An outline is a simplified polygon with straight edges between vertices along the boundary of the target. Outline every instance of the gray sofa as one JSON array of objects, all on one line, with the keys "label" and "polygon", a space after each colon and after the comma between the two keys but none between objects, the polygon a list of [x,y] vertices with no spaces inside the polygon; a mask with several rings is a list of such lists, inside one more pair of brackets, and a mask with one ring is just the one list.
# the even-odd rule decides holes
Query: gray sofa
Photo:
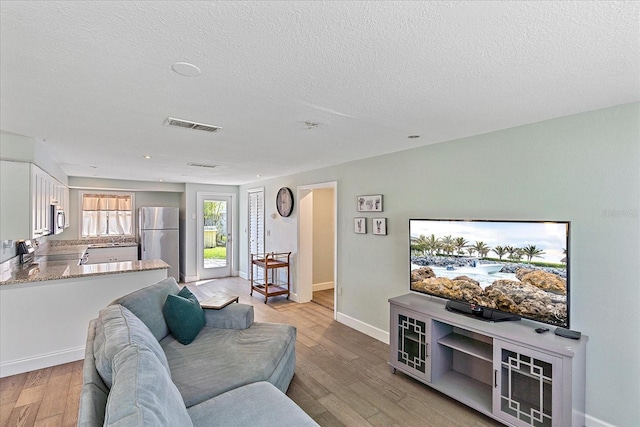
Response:
[{"label": "gray sofa", "polygon": [[253,322],[253,306],[234,303],[220,310],[204,309],[205,325],[189,345],[180,344],[170,333],[163,315],[163,306],[169,294],[177,294],[180,288],[172,277],[120,298],[101,311],[98,317],[90,322],[86,345],[78,426],[274,426],[318,426],[315,422],[285,395],[294,373],[296,329],[291,325]]}]

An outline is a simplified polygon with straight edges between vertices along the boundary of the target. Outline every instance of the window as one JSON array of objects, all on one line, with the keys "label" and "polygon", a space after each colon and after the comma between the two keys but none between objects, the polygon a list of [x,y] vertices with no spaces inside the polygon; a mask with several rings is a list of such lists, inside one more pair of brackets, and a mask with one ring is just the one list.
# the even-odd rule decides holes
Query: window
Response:
[{"label": "window", "polygon": [[81,213],[80,217],[82,222],[81,227],[81,237],[128,236],[133,234],[133,203],[134,195],[131,193],[97,193],[81,192],[80,197]]}]

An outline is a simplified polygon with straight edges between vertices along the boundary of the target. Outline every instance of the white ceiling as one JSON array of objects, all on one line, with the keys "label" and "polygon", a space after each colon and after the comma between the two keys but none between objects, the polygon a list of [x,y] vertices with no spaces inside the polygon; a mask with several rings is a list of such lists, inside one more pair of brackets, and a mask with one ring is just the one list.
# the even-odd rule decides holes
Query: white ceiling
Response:
[{"label": "white ceiling", "polygon": [[[587,1],[441,2],[309,2],[61,1],[0,1],[0,129],[45,140],[46,147],[68,176],[154,181],[238,184],[284,175],[548,119],[640,100],[640,2]],[[170,116],[224,127],[217,134],[169,127],[162,123]],[[172,71],[172,63],[189,62],[202,69],[198,77],[184,77]],[[187,166],[191,162],[219,165],[214,170]]]}]

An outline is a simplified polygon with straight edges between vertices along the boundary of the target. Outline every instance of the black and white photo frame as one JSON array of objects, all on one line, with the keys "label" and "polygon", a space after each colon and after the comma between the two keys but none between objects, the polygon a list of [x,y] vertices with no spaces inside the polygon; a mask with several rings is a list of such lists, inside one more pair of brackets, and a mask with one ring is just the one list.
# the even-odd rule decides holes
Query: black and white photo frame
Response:
[{"label": "black and white photo frame", "polygon": [[383,203],[381,194],[378,195],[365,195],[357,196],[357,212],[383,212]]},{"label": "black and white photo frame", "polygon": [[366,218],[362,217],[358,217],[354,218],[354,232],[357,234],[366,234],[367,232],[366,227],[367,223]]},{"label": "black and white photo frame", "polygon": [[386,218],[373,218],[372,221],[372,233],[375,235],[386,235],[387,233]]}]

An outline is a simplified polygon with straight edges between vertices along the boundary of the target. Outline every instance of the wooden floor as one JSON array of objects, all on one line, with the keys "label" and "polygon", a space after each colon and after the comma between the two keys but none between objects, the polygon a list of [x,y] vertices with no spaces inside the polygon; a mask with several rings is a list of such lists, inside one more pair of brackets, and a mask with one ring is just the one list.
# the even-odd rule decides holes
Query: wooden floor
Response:
[{"label": "wooden floor", "polygon": [[[389,346],[332,320],[333,311],[314,303],[300,304],[288,300],[284,297],[271,297],[266,305],[261,295],[249,296],[249,283],[239,277],[207,281],[198,285],[188,284],[189,288],[201,299],[218,292],[238,293],[241,303],[254,304],[255,321],[288,323],[296,326],[298,331],[296,347],[297,360],[295,374],[287,395],[322,426],[462,426],[466,427],[499,426],[497,422],[478,413],[400,373],[392,374],[387,364]],[[0,379],[0,426],[76,426],[81,379],[82,361],[67,364]]]},{"label": "wooden floor", "polygon": [[328,290],[315,291],[312,295],[312,302],[320,305],[333,311],[334,307],[334,289],[326,289]]}]

